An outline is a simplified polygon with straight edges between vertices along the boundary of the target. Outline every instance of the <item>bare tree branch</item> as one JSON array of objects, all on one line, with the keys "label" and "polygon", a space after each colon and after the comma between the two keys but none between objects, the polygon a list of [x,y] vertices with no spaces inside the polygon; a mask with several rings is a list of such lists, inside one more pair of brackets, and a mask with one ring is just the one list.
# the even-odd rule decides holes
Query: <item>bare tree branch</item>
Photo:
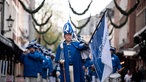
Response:
[{"label": "bare tree branch", "polygon": [[40,34],[44,34],[48,32],[52,26],[52,24],[48,27],[50,28],[48,28],[44,31],[42,32],[37,30],[37,28],[36,28],[34,23],[33,22],[33,26],[37,33]]},{"label": "bare tree branch", "polygon": [[42,37],[44,41],[47,45],[51,45],[56,43],[58,41],[61,34],[60,32],[57,37],[54,41],[50,42],[48,42],[45,38],[43,34]]},{"label": "bare tree branch", "polygon": [[38,23],[33,14],[31,14],[32,18],[36,25],[41,27],[42,26],[46,25],[52,16],[52,12],[51,11],[51,15],[47,18],[45,22],[40,24],[41,23]]},{"label": "bare tree branch", "polygon": [[30,14],[34,14],[38,12],[43,6],[45,2],[45,0],[43,0],[43,1],[40,5],[39,7],[34,10],[30,9],[27,8],[21,0],[18,0],[24,9],[26,11]]},{"label": "bare tree branch", "polygon": [[81,13],[76,12],[72,7],[69,0],[68,0],[69,6],[72,11],[74,14],[81,15],[85,14],[88,10],[92,2],[92,0],[91,1],[90,3],[85,10]]}]

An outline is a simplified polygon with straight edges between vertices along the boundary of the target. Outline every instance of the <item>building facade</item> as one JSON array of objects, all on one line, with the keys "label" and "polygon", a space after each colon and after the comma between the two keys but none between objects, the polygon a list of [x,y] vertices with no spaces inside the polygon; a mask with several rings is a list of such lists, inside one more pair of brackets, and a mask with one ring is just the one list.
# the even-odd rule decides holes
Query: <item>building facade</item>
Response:
[{"label": "building facade", "polygon": [[[0,55],[3,57],[0,57],[0,76],[0,82],[7,82],[5,81],[13,82],[17,82],[17,78],[15,77],[22,75],[22,68],[23,68],[20,63],[16,63],[18,59],[16,56],[21,54],[16,52],[20,51],[22,52],[25,47],[25,44],[31,40],[33,40],[35,37],[35,31],[32,26],[32,20],[31,15],[26,12],[21,5],[18,0],[0,0],[0,8],[1,6],[0,15],[1,13],[0,18],[1,18],[0,23],[1,23],[0,30],[0,45],[2,46],[0,50]],[[35,0],[22,0],[26,6],[26,7],[30,8],[34,8],[35,6]],[[13,21],[13,23],[11,26],[7,26],[9,25],[7,20],[10,16]],[[17,45],[17,49],[16,47]]]},{"label": "building facade", "polygon": [[[146,58],[144,58],[146,54],[145,54],[143,50],[146,50],[145,46],[145,42],[146,38],[144,37],[145,35],[145,24],[146,26],[145,20],[146,10],[145,12],[146,6],[146,1],[144,0],[140,0],[140,2],[136,10],[133,12],[128,16],[128,20],[124,26],[120,28],[116,29],[115,28],[113,33],[114,37],[112,41],[114,42],[113,46],[117,48],[118,56],[119,56],[121,61],[125,63],[122,65],[127,69],[132,70],[130,71],[135,72],[135,70],[142,72],[142,76],[146,76]],[[137,0],[116,0],[118,4],[122,9],[127,11],[133,7],[136,3]],[[114,21],[116,25],[123,23],[125,20],[125,16],[123,15],[119,12],[115,6],[114,9]],[[137,43],[137,36],[139,37],[140,35],[140,38]],[[146,78],[146,77],[143,77],[142,80],[145,80]],[[136,36],[136,40],[135,38]]]}]

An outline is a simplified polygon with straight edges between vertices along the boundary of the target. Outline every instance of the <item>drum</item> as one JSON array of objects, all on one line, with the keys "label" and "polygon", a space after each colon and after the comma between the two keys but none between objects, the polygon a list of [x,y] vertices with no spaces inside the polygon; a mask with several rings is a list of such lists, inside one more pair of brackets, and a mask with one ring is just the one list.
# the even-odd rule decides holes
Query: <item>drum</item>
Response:
[{"label": "drum", "polygon": [[121,82],[121,75],[118,73],[113,73],[115,74],[111,74],[109,77],[109,82]]}]

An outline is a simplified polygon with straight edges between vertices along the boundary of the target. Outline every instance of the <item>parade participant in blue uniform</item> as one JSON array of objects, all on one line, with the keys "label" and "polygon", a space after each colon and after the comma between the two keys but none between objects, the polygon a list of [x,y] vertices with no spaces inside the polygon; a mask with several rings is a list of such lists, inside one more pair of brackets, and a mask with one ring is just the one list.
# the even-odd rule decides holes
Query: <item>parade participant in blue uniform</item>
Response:
[{"label": "parade participant in blue uniform", "polygon": [[82,60],[84,72],[84,74],[86,82],[90,82],[89,77],[89,73],[88,68],[90,67],[90,63],[91,59],[89,57],[84,60],[85,61]]},{"label": "parade participant in blue uniform", "polygon": [[120,63],[120,61],[117,55],[116,54],[116,48],[112,47],[110,49],[112,62],[112,66],[113,70],[108,79],[107,80],[109,79],[109,81],[114,81],[112,80],[119,82],[121,79],[121,75],[119,74],[123,69]]},{"label": "parade participant in blue uniform", "polygon": [[52,61],[50,57],[50,55],[47,49],[44,51],[44,56],[42,64],[42,69],[43,67],[42,72],[42,74],[43,82],[49,82],[47,81],[50,75],[52,75],[53,68]]},{"label": "parade participant in blue uniform", "polygon": [[88,82],[99,82],[97,74],[93,63],[93,59],[92,61],[91,59],[89,67],[88,66],[89,76],[90,80],[89,78],[90,81]]},{"label": "parade participant in blue uniform", "polygon": [[28,53],[22,54],[20,57],[20,62],[24,64],[23,77],[24,75],[25,82],[37,82],[37,76],[38,70],[37,61],[40,61],[41,57],[41,54],[36,52],[35,49],[35,47],[33,43],[32,43],[28,45],[27,50],[28,48]]},{"label": "parade participant in blue uniform", "polygon": [[[89,56],[90,52],[90,50],[88,46],[87,48],[81,51],[82,62],[83,66],[84,74],[85,81],[89,82],[89,78],[88,75],[89,77],[88,72],[88,68],[90,65],[90,60],[91,60]],[[77,41],[79,41],[81,43],[85,43],[85,40],[83,39],[84,38],[79,35],[77,35]]]},{"label": "parade participant in blue uniform", "polygon": [[50,54],[50,57],[52,61],[53,66],[53,70],[51,76],[50,74],[49,82],[56,82],[57,78],[56,73],[56,67],[57,63],[55,63],[55,54],[51,51],[53,50],[49,49],[48,50]]},{"label": "parade participant in blue uniform", "polygon": [[[41,77],[42,73],[42,59],[41,59],[37,61],[36,60],[38,69],[37,78],[37,82],[42,82],[42,75]],[[40,54],[41,56],[41,58],[43,58],[43,54],[40,49],[41,45],[36,42],[35,41],[34,47],[36,52]]]},{"label": "parade participant in blue uniform", "polygon": [[116,53],[116,49],[113,47],[110,48],[111,53],[112,63],[113,69],[113,73],[115,73],[119,71],[122,67],[120,63],[120,61],[118,57],[115,53]]},{"label": "parade participant in blue uniform", "polygon": [[[61,75],[61,82],[72,82],[73,79],[73,81],[74,82],[85,82],[84,77],[84,75],[82,67],[81,57],[80,50],[84,49],[85,48],[85,44],[83,43],[81,44],[80,42],[76,41],[72,41],[72,36],[73,30],[70,23],[68,22],[64,25],[64,29],[63,27],[65,41],[63,42],[59,45],[56,53],[56,57],[55,61],[59,63],[60,63]],[[71,78],[69,70],[71,70],[68,68],[73,67],[73,77],[72,81]]]}]

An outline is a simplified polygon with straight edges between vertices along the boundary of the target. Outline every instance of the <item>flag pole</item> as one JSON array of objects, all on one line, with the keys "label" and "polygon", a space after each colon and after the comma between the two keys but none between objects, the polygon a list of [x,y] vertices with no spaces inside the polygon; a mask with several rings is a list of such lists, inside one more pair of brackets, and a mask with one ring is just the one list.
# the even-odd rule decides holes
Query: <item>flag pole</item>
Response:
[{"label": "flag pole", "polygon": [[64,82],[66,82],[66,78],[65,69],[64,65],[65,67],[64,63],[62,64],[64,77]]},{"label": "flag pole", "polygon": [[93,33],[88,43],[88,45],[91,41],[95,33],[99,26],[101,21],[102,21],[102,19],[104,16],[107,10],[105,10],[101,18],[100,19],[100,20],[97,25],[96,28]]}]

